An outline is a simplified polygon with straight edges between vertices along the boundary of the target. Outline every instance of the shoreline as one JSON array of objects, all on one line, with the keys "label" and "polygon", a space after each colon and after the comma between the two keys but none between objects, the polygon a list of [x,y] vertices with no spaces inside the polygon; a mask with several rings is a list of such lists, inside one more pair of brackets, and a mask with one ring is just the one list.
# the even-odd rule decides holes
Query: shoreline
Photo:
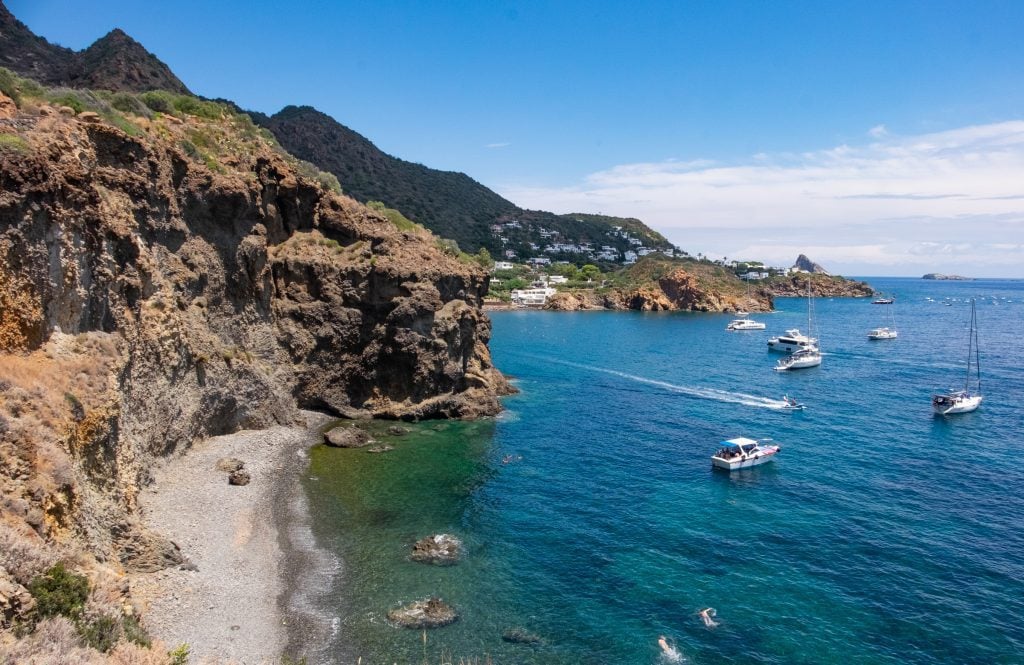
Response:
[{"label": "shoreline", "polygon": [[[141,606],[144,624],[154,638],[162,640],[171,648],[187,643],[191,662],[220,658],[248,665],[278,661],[283,654],[314,663],[332,635],[331,620],[316,610],[316,593],[327,589],[340,568],[333,556],[315,546],[301,478],[309,464],[308,449],[320,441],[319,428],[332,418],[320,413],[304,411],[305,425],[278,426],[263,430],[248,430],[202,440],[182,455],[165,461],[154,473],[155,482],[140,493],[140,513],[146,526],[175,542],[186,559],[185,565],[155,572],[134,574],[130,579],[135,599]],[[214,469],[218,458],[238,457],[252,477],[248,486],[230,486],[225,472]]]}]

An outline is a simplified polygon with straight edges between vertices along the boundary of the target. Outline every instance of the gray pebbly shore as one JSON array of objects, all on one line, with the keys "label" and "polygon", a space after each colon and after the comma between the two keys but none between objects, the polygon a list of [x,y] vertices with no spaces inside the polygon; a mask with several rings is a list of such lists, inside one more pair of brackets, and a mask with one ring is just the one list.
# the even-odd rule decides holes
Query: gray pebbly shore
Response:
[{"label": "gray pebbly shore", "polygon": [[[278,661],[284,652],[293,657],[309,656],[310,663],[321,660],[316,653],[330,635],[330,623],[317,614],[309,589],[326,589],[339,567],[331,556],[315,548],[299,480],[308,463],[307,449],[320,440],[317,428],[329,419],[323,414],[304,412],[308,425],[239,432],[202,441],[181,456],[169,460],[154,473],[156,482],[140,494],[141,512],[147,526],[176,542],[191,565],[132,576],[133,594],[143,602],[144,623],[152,635],[172,647],[183,643],[189,646],[193,661],[226,660],[246,665]],[[219,458],[238,457],[252,478],[246,486],[228,484],[228,474],[215,468]],[[307,653],[290,653],[289,645],[301,644]]]}]

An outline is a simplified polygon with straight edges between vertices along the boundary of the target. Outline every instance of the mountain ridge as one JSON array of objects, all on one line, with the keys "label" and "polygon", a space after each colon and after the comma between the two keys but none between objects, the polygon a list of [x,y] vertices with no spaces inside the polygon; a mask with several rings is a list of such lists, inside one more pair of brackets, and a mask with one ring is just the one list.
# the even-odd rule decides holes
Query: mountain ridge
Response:
[{"label": "mountain ridge", "polygon": [[167,65],[121,29],[116,27],[81,51],[76,51],[50,42],[44,38],[36,35],[23,23],[14,16],[0,0],[0,65],[47,86],[61,86],[118,91],[143,92],[150,90],[166,90],[182,94],[192,94]]}]

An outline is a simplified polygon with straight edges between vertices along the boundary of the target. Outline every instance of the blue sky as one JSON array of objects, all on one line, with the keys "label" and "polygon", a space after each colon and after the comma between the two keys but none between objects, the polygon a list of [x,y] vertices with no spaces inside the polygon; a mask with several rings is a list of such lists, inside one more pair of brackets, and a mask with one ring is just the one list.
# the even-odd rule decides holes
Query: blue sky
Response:
[{"label": "blue sky", "polygon": [[113,27],[121,27],[161,58],[198,94],[231,98],[246,107],[272,113],[287,104],[312,104],[368,137],[388,153],[439,168],[463,171],[525,206],[638,216],[690,251],[735,257],[751,253],[784,264],[804,246],[829,268],[862,274],[914,274],[937,270],[1020,277],[1024,260],[1024,115],[1024,2],[556,2],[159,2],[7,0],[8,7],[34,31],[57,43],[80,50]]}]

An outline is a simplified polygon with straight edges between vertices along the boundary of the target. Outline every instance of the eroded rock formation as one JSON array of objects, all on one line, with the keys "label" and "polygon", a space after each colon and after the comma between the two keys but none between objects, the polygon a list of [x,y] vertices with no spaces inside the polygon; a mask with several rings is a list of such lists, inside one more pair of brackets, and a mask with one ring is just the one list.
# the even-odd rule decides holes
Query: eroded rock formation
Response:
[{"label": "eroded rock formation", "polygon": [[[296,172],[295,163],[256,134],[241,135],[237,118],[133,118],[132,135],[98,117],[86,119],[41,104],[0,120],[0,276],[0,351],[5,379],[0,405],[0,496],[8,513],[50,540],[73,539],[102,560],[163,560],[170,546],[141,533],[132,516],[139,487],[147,482],[153,461],[207,436],[295,421],[301,406],[342,414],[412,419],[492,414],[499,410],[497,396],[509,388],[488,355],[490,324],[480,309],[488,278],[479,269],[443,252],[428,233],[401,233],[386,218]],[[208,155],[193,149],[200,136],[211,143]]]}]

